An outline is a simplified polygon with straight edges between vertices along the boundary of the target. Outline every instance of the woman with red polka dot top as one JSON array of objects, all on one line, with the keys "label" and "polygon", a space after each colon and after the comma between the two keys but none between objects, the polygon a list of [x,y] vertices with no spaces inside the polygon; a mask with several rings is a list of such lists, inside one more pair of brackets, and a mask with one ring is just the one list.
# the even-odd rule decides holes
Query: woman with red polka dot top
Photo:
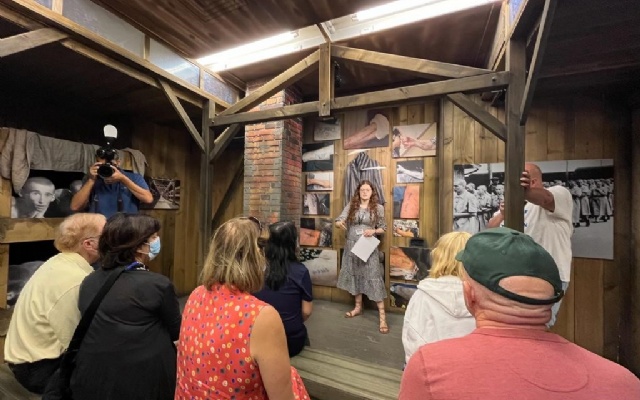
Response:
[{"label": "woman with red polka dot top", "polygon": [[262,225],[254,218],[235,218],[222,225],[214,234],[201,276],[203,284],[192,292],[184,309],[178,347],[176,399],[292,400],[309,398],[297,372],[290,365],[284,328],[278,312],[274,308],[250,295],[263,287],[265,260],[258,243]]}]

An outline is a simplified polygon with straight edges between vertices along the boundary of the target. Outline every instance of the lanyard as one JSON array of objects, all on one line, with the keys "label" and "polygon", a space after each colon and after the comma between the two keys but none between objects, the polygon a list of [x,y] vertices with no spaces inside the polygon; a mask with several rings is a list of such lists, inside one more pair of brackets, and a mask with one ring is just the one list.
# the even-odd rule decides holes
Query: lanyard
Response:
[{"label": "lanyard", "polygon": [[134,262],[125,267],[125,271],[129,271],[141,268],[146,270],[145,265],[137,261]]}]

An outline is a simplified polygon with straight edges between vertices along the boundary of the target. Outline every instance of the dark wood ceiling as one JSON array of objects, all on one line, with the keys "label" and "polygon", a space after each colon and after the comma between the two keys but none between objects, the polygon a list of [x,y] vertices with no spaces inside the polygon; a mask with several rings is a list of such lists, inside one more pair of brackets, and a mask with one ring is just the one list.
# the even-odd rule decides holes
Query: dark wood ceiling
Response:
[{"label": "dark wood ceiling", "polygon": [[388,2],[388,0],[91,0],[138,26],[143,30],[177,49],[188,57],[196,58],[272,35],[294,30],[326,21]]}]

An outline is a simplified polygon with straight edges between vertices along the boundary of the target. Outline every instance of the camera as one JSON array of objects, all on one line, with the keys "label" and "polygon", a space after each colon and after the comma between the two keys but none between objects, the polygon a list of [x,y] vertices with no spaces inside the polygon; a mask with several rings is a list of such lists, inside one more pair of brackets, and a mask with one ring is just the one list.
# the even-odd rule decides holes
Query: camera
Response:
[{"label": "camera", "polygon": [[113,171],[112,167],[114,159],[118,158],[117,151],[112,145],[117,137],[117,129],[111,125],[106,125],[104,128],[104,135],[106,140],[106,144],[96,150],[96,157],[106,161],[98,167],[97,173],[102,178],[108,178],[113,175]]}]

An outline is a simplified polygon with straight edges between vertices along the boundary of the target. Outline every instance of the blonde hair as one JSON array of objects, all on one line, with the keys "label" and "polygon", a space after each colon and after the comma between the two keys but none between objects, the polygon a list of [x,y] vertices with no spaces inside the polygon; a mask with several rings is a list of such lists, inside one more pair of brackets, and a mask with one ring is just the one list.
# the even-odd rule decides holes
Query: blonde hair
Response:
[{"label": "blonde hair", "polygon": [[103,215],[94,213],[77,213],[68,217],[61,223],[57,229],[54,241],[54,245],[57,250],[61,252],[77,252],[82,241],[90,237],[96,237],[100,235],[106,219]]},{"label": "blonde hair", "polygon": [[217,229],[210,243],[209,250],[202,271],[201,280],[206,289],[211,289],[214,284],[221,284],[233,289],[248,293],[256,292],[263,287],[265,258],[258,244],[258,240],[261,233],[257,223],[249,219],[240,217],[229,220]]},{"label": "blonde hair", "polygon": [[437,278],[450,275],[452,276],[461,277],[463,268],[462,263],[455,259],[456,254],[464,248],[468,240],[472,235],[466,232],[450,232],[440,237],[436,243],[434,248],[431,252],[432,263],[429,274],[429,278]]}]

